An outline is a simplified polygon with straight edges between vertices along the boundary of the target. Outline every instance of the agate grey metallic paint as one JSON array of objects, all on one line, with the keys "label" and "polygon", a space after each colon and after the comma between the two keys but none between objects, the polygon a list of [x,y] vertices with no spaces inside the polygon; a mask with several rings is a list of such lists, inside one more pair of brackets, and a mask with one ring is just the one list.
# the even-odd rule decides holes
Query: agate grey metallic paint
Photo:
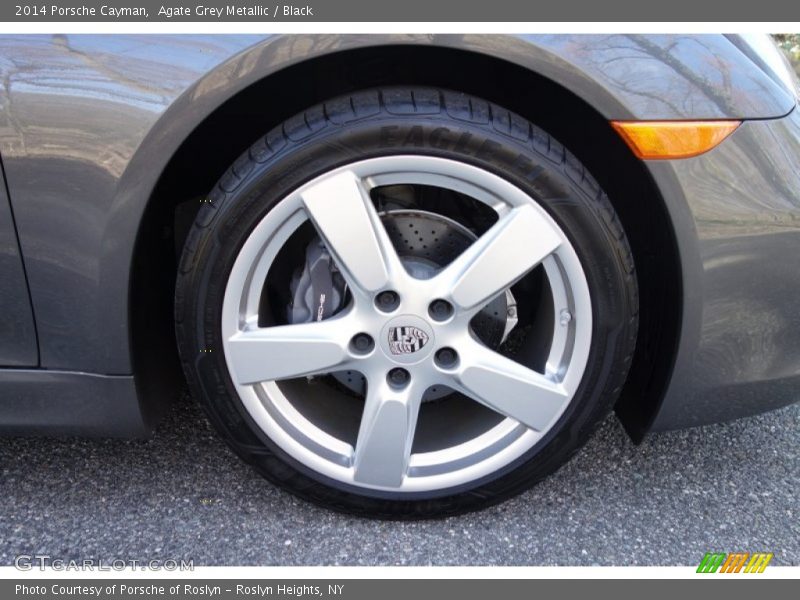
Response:
[{"label": "agate grey metallic paint", "polygon": [[[166,164],[194,128],[224,102],[249,85],[294,64],[332,52],[390,44],[447,47],[498,57],[548,77],[597,109],[606,119],[777,119],[748,122],[718,149],[691,160],[648,164],[665,200],[675,228],[683,278],[683,326],[675,372],[655,426],[665,428],[738,416],[762,409],[765,404],[791,402],[788,386],[798,374],[797,337],[788,335],[799,316],[793,303],[799,280],[788,259],[765,268],[760,258],[797,257],[800,177],[797,168],[797,119],[793,95],[750,61],[728,37],[675,35],[501,36],[492,35],[134,36],[55,36],[0,36],[0,146],[36,318],[41,368],[107,375],[131,375],[129,283],[135,241],[145,207]],[[84,401],[106,411],[105,400],[93,394]],[[735,279],[755,285],[748,296]],[[722,172],[731,178],[716,186]],[[0,369],[0,382],[12,375]]]},{"label": "agate grey metallic paint", "polygon": [[4,179],[0,171],[0,316],[0,366],[36,366],[38,362],[38,353],[35,328],[24,271],[10,206],[8,201]]},{"label": "agate grey metallic paint", "polygon": [[17,435],[31,435],[36,434],[63,435],[112,436],[124,437],[144,434],[154,425],[153,421],[148,419],[148,412],[140,404],[133,376],[107,376],[94,374],[36,369],[0,369],[0,416],[2,420],[0,431]]},{"label": "agate grey metallic paint", "polygon": [[800,109],[783,119],[745,122],[727,141],[705,155],[681,161],[647,163],[659,187],[671,198],[670,207],[686,202],[692,214],[673,213],[682,253],[685,287],[682,336],[671,384],[653,428],[672,429],[753,414],[797,401],[800,396],[800,209]]}]

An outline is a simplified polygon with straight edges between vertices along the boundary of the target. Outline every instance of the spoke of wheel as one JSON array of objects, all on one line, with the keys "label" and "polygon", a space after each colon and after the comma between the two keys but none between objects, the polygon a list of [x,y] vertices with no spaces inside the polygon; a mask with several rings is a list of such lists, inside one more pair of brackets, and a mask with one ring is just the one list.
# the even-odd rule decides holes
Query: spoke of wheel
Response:
[{"label": "spoke of wheel", "polygon": [[522,277],[559,247],[561,240],[546,219],[533,206],[523,205],[512,210],[469,247],[436,277],[442,288],[450,288],[453,302],[462,310],[479,309]]},{"label": "spoke of wheel", "polygon": [[344,317],[317,322],[261,328],[239,332],[229,338],[226,350],[233,375],[238,383],[247,384],[324,373],[344,364],[348,357],[348,346],[351,333]]},{"label": "spoke of wheel", "polygon": [[302,194],[303,202],[311,220],[341,269],[350,286],[365,292],[374,292],[387,287],[392,277],[400,275],[403,269],[395,250],[373,206],[368,193],[357,176],[348,170],[320,181]]},{"label": "spoke of wheel", "polygon": [[542,374],[528,368],[487,348],[475,341],[471,348],[461,354],[463,360],[469,359],[469,363],[462,368],[457,378],[462,392],[488,407],[521,423],[537,431],[543,431],[571,398],[564,386],[549,379]]},{"label": "spoke of wheel", "polygon": [[400,487],[407,471],[422,394],[412,383],[402,390],[395,390],[384,381],[374,384],[370,380],[367,390],[367,394],[354,454],[354,478],[357,482],[385,487]]}]

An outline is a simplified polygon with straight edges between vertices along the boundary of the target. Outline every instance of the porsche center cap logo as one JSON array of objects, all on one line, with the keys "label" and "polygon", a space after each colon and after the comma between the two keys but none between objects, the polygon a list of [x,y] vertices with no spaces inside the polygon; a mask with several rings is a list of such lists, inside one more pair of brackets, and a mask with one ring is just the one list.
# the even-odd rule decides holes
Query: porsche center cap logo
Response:
[{"label": "porsche center cap logo", "polygon": [[429,339],[429,335],[419,328],[412,326],[398,326],[389,328],[388,335],[389,348],[391,353],[396,355],[409,354],[416,352],[423,348]]}]

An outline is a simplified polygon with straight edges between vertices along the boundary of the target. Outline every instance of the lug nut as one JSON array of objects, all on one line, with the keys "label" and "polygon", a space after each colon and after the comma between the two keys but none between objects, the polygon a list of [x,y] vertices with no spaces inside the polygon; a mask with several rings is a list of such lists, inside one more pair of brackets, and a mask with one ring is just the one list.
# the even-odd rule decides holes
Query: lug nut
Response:
[{"label": "lug nut", "polygon": [[441,299],[436,299],[429,304],[429,314],[434,320],[443,321],[449,318],[454,312],[453,306],[445,300]]},{"label": "lug nut", "polygon": [[396,309],[399,305],[399,297],[397,293],[393,291],[383,291],[376,296],[375,302],[379,309],[385,312],[390,312]]},{"label": "lug nut", "polygon": [[435,361],[440,367],[449,368],[457,364],[458,360],[458,356],[455,350],[449,347],[445,347],[438,350],[435,355]]},{"label": "lug nut", "polygon": [[351,341],[351,346],[354,351],[364,354],[370,352],[374,346],[374,340],[368,333],[359,333],[354,336]]},{"label": "lug nut", "polygon": [[388,382],[392,387],[399,388],[405,387],[410,379],[410,375],[408,371],[402,368],[392,368],[388,373],[387,378]]}]

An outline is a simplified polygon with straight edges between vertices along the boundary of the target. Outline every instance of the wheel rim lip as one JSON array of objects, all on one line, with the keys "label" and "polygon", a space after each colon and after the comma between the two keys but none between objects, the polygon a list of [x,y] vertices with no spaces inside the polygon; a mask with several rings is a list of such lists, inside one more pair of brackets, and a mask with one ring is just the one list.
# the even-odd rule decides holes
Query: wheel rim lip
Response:
[{"label": "wheel rim lip", "polygon": [[[307,219],[301,201],[301,192],[323,179],[348,170],[362,178],[368,188],[402,183],[432,185],[464,193],[491,206],[500,216],[522,203],[533,204],[561,239],[559,249],[541,262],[549,280],[555,308],[554,334],[546,367],[574,392],[582,381],[591,344],[592,310],[587,280],[578,256],[569,238],[545,209],[525,192],[501,177],[483,169],[455,160],[423,155],[396,155],[365,159],[344,165],[321,174],[280,199],[254,228],[239,251],[226,283],[221,322],[224,355],[230,373],[234,371],[227,348],[227,340],[240,330],[247,321],[257,317],[262,284],[277,253],[294,231]],[[418,492],[438,492],[465,485],[496,473],[534,447],[548,432],[574,400],[573,393],[546,428],[536,432],[508,417],[481,435],[446,449],[411,455],[407,472],[400,487],[385,487],[354,481],[351,459],[352,445],[331,436],[309,421],[297,411],[275,381],[243,386],[231,379],[244,407],[260,429],[289,456],[313,472],[361,491]],[[565,332],[559,330],[558,307],[568,306],[574,318]]]}]

